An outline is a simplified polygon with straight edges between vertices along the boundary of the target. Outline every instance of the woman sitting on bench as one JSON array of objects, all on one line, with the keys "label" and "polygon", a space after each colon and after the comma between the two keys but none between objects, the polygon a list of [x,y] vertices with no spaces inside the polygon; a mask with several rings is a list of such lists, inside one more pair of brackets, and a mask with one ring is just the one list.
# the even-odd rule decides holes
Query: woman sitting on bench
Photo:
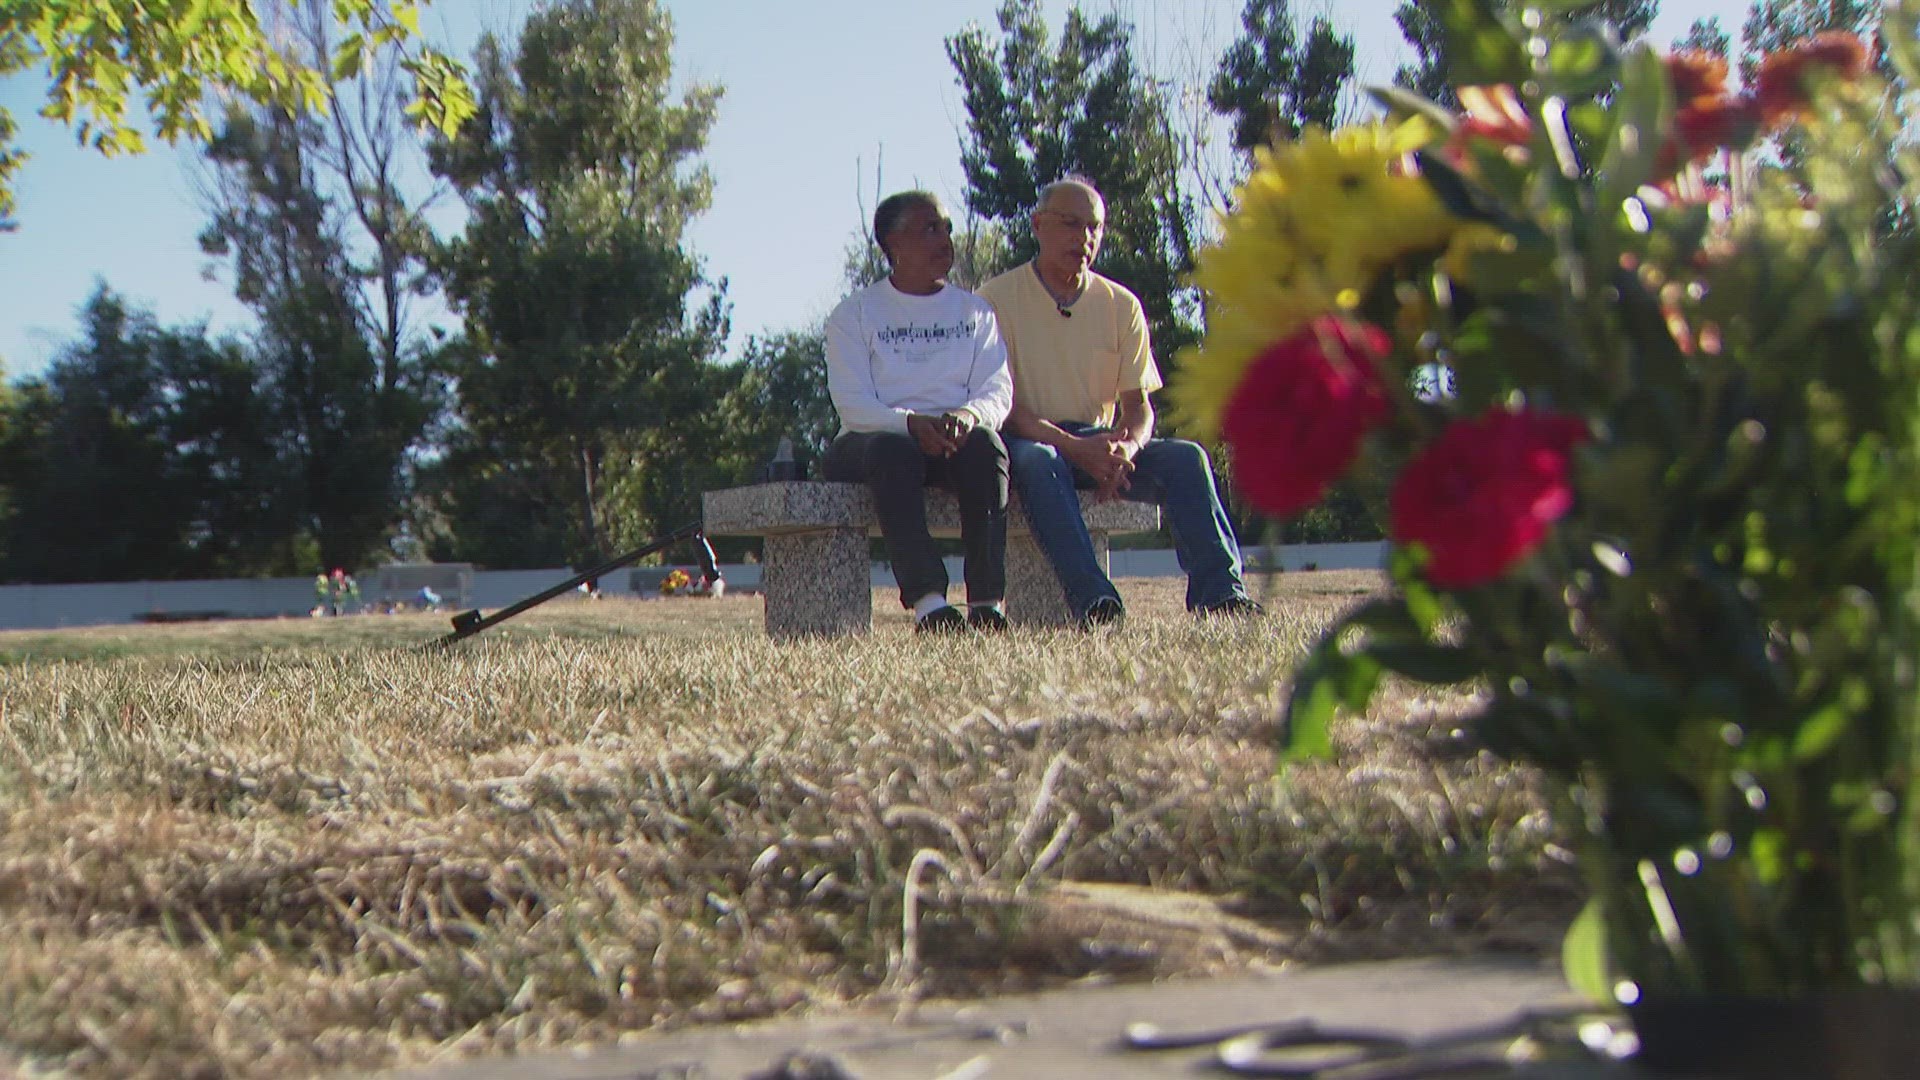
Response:
[{"label": "woman sitting on bench", "polygon": [[[919,632],[1005,631],[1005,545],[1009,482],[1007,451],[998,431],[1012,405],[1012,381],[992,307],[976,295],[945,282],[954,262],[951,221],[932,193],[911,191],[888,196],[876,209],[873,234],[888,259],[890,276],[852,294],[834,310],[825,328],[829,390],[841,420],[841,431],[822,461],[823,479],[867,483],[905,607],[913,610]],[[959,504],[969,613],[964,617],[947,601],[948,575],[926,523],[924,493],[928,482],[951,487]]]}]

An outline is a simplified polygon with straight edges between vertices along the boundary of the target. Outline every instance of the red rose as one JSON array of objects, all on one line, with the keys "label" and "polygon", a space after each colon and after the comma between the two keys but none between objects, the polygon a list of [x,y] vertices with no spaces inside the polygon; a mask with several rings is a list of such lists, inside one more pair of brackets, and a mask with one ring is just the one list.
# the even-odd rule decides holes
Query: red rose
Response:
[{"label": "red rose", "polygon": [[1804,84],[1807,71],[1814,67],[1830,67],[1841,79],[1852,80],[1864,75],[1869,66],[1866,46],[1857,35],[1842,31],[1827,31],[1788,49],[1770,54],[1763,59],[1755,78],[1754,93],[1761,114],[1770,125],[1806,109],[1809,104]]},{"label": "red rose", "polygon": [[1570,509],[1574,497],[1569,477],[1569,451],[1587,438],[1584,422],[1570,416],[1534,411],[1510,412],[1496,408],[1474,419],[1455,422],[1404,468],[1389,499],[1394,540],[1424,544],[1431,556],[1425,571],[1431,583],[1444,587],[1470,587],[1493,580],[1539,545],[1552,525]]},{"label": "red rose", "polygon": [[1236,480],[1248,501],[1271,515],[1286,517],[1319,503],[1329,484],[1348,469],[1366,432],[1382,420],[1388,407],[1376,363],[1390,351],[1391,339],[1377,327],[1323,315],[1289,338],[1264,350],[1251,364],[1222,415],[1222,434],[1234,451]]}]

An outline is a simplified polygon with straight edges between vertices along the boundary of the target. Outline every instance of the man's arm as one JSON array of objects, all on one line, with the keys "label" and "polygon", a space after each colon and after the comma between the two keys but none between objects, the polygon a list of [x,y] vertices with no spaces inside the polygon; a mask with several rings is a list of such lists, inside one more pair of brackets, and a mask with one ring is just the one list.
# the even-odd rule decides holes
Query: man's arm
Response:
[{"label": "man's arm", "polygon": [[1110,436],[1124,446],[1129,461],[1153,436],[1156,418],[1149,394],[1145,389],[1123,392],[1118,400],[1116,422]]},{"label": "man's arm", "polygon": [[1106,500],[1124,488],[1126,475],[1132,470],[1130,455],[1119,454],[1111,432],[1085,436],[1078,436],[1039,416],[1015,398],[1004,430],[1013,435],[1052,446],[1072,464],[1094,479],[1099,499]]}]

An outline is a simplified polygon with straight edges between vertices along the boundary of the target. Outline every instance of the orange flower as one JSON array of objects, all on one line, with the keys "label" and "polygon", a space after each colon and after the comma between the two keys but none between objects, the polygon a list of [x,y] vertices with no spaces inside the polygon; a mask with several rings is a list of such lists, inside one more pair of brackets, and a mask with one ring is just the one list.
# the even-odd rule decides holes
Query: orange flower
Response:
[{"label": "orange flower", "polygon": [[1724,94],[1729,65],[1725,59],[1703,51],[1685,50],[1672,53],[1667,57],[1667,70],[1674,89],[1677,106],[1684,107],[1698,99],[1716,97]]},{"label": "orange flower", "polygon": [[1830,68],[1841,78],[1849,81],[1861,77],[1868,69],[1868,50],[1857,34],[1841,31],[1827,31],[1788,49],[1768,55],[1762,61],[1755,80],[1754,93],[1763,122],[1775,124],[1809,107],[1804,82],[1809,69],[1819,67]]}]

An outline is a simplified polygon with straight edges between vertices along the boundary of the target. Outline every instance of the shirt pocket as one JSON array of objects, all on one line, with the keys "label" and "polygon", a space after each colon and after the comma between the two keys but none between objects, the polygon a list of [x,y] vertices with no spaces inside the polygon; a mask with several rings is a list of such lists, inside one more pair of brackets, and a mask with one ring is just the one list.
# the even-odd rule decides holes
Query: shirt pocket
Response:
[{"label": "shirt pocket", "polygon": [[1098,399],[1111,400],[1120,390],[1123,362],[1123,351],[1116,345],[1108,344],[1095,349],[1095,362],[1090,373],[1089,388]]}]

